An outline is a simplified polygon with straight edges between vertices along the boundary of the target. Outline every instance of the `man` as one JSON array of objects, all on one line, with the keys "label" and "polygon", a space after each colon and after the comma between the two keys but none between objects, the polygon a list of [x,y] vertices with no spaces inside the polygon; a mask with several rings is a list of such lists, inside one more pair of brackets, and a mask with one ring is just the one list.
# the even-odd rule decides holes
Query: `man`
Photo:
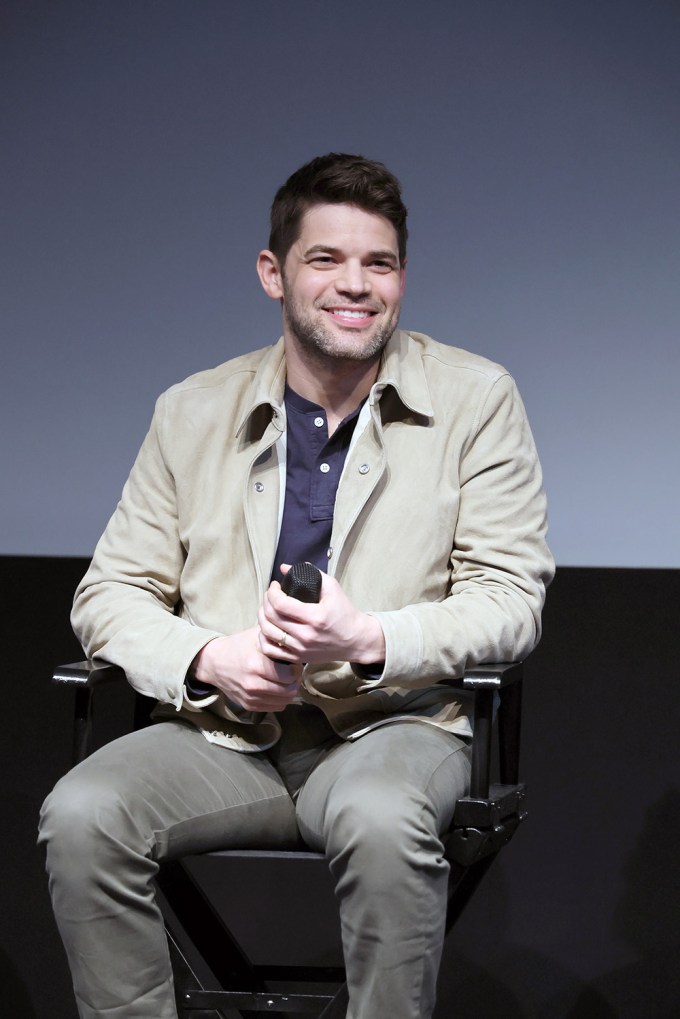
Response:
[{"label": "man", "polygon": [[[406,261],[406,215],[398,182],[381,163],[334,153],[302,166],[279,190],[272,205],[270,247],[258,256],[258,271],[265,293],[282,304],[283,337],[277,344],[194,376],[163,395],[122,497],[76,595],[72,621],[88,654],[123,666],[135,688],[158,699],[157,724],[107,745],[61,780],[44,807],[42,823],[54,909],[70,962],[81,1017],[176,1016],[164,931],[150,884],[161,859],[215,848],[295,845],[299,837],[328,856],[340,905],[351,1019],[412,1019],[431,1016],[443,936],[447,870],[439,841],[468,782],[471,731],[467,705],[443,683],[476,663],[523,658],[538,641],[545,585],[552,576],[539,465],[520,397],[505,370],[481,358],[397,328]],[[290,563],[311,560],[324,570],[320,602],[307,605],[283,593],[279,582]]]}]

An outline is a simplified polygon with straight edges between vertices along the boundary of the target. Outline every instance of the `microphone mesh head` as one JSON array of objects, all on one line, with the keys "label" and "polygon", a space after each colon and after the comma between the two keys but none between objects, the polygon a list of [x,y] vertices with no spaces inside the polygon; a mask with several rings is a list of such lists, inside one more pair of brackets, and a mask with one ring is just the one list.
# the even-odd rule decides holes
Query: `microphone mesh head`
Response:
[{"label": "microphone mesh head", "polygon": [[291,567],[284,577],[281,584],[282,590],[288,595],[304,602],[315,603],[320,600],[322,577],[321,573],[316,566],[308,562],[298,562]]}]

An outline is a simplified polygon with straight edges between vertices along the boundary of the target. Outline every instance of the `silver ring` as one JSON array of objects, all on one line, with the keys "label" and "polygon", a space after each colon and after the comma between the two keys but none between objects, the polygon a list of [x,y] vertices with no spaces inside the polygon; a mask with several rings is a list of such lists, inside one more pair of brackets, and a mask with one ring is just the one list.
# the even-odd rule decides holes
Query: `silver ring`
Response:
[{"label": "silver ring", "polygon": [[282,631],[283,635],[281,639],[277,641],[277,645],[280,647],[284,647],[288,638],[288,634],[284,631]]}]

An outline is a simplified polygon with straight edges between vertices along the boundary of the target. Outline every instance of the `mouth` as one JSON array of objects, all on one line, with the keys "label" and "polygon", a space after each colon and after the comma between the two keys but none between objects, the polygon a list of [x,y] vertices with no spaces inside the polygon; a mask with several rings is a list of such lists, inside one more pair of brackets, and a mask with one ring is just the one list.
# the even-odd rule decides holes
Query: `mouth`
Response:
[{"label": "mouth", "polygon": [[372,308],[363,306],[358,307],[336,306],[322,308],[335,322],[343,326],[353,328],[361,328],[371,323],[377,314],[376,310]]}]

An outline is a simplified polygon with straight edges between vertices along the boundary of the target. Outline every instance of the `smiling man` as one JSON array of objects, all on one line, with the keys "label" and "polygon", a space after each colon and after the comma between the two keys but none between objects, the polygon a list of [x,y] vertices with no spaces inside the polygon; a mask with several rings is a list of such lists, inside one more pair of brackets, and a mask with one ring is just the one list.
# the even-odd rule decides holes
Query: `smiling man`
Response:
[{"label": "smiling man", "polygon": [[[272,206],[270,241],[256,263],[263,289],[282,306],[283,336],[276,344],[192,377],[163,394],[122,496],[76,595],[72,621],[88,655],[123,666],[134,688],[157,699],[156,725],[107,745],[63,778],[44,805],[41,825],[55,913],[68,955],[81,1017],[176,1017],[167,945],[151,882],[161,859],[219,848],[308,845],[326,854],[337,885],[352,1019],[426,1019],[432,1014],[445,922],[447,872],[440,837],[451,822],[456,801],[467,789],[472,731],[468,706],[444,682],[478,663],[523,658],[538,641],[544,592],[554,567],[545,543],[545,504],[536,452],[517,389],[505,370],[477,356],[398,327],[406,260],[406,214],[398,182],[382,164],[358,156],[330,154],[301,167],[278,191]],[[283,593],[280,582],[291,562],[309,560],[323,570],[320,602],[307,605]]]}]

